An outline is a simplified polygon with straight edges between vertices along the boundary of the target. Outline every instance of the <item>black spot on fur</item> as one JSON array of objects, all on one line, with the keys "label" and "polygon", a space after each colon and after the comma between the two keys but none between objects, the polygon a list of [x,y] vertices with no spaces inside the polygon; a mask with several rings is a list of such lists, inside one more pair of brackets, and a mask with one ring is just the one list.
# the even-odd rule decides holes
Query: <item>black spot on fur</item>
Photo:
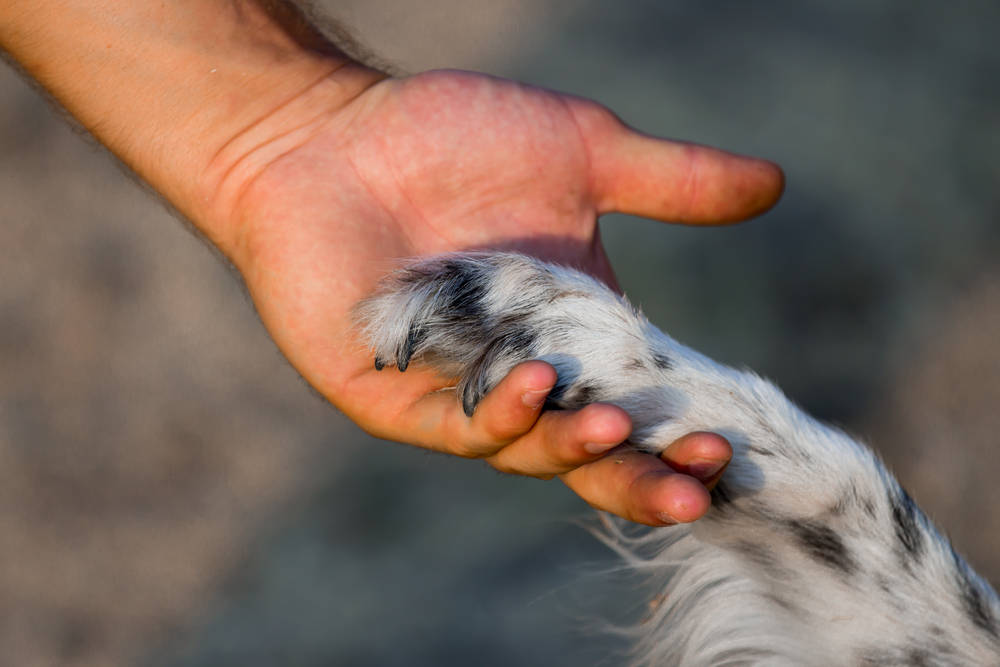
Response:
[{"label": "black spot on fur", "polygon": [[[452,258],[415,266],[398,274],[398,289],[413,289],[427,305],[415,315],[403,344],[395,353],[396,359],[376,359],[376,369],[393,362],[400,371],[405,371],[413,359],[428,354],[437,354],[443,359],[474,357],[475,349],[468,353],[468,349],[489,336],[488,313],[483,299],[492,283],[492,274],[480,264],[463,258]],[[432,333],[443,328],[449,330],[450,350],[429,349],[425,343]]]},{"label": "black spot on fur", "polygon": [[560,376],[546,398],[546,408],[561,409],[566,408],[563,403],[563,399],[570,384],[566,379]]},{"label": "black spot on fur", "polygon": [[[890,491],[888,497],[895,534],[902,547],[904,553],[915,560],[919,560],[925,548],[924,537],[918,521],[918,511],[913,500],[905,490],[900,487],[898,495]],[[904,566],[909,567],[910,563],[904,560]]]},{"label": "black spot on fur", "polygon": [[442,310],[450,319],[467,320],[476,320],[481,318],[485,315],[483,303],[483,297],[489,280],[478,271],[471,263],[459,260],[451,260],[443,262],[438,274],[441,281],[440,293],[443,298]]},{"label": "black spot on fur", "polygon": [[599,394],[599,389],[592,385],[585,384],[580,386],[574,391],[572,401],[575,406],[581,407],[595,401]]},{"label": "black spot on fur", "polygon": [[856,563],[840,536],[828,526],[816,522],[791,520],[787,525],[801,546],[811,557],[819,562],[845,574],[852,574],[856,569]]},{"label": "black spot on fur", "polygon": [[482,398],[493,388],[491,381],[495,377],[494,368],[498,365],[507,368],[533,357],[537,339],[531,328],[517,323],[517,320],[511,319],[498,325],[496,336],[480,357],[470,368],[460,385],[464,413],[471,418]]},{"label": "black spot on fur", "polygon": [[383,370],[386,364],[384,360],[376,356],[374,363],[374,368],[378,371]]},{"label": "black spot on fur", "polygon": [[636,371],[640,371],[646,368],[645,364],[641,359],[633,358],[628,361],[625,365],[625,370]]},{"label": "black spot on fur", "polygon": [[779,562],[773,551],[764,545],[749,541],[741,540],[734,545],[734,549],[739,553],[748,561],[769,572],[773,575],[777,575],[781,569],[779,566]]},{"label": "black spot on fur", "polygon": [[673,366],[673,362],[664,354],[656,350],[651,350],[653,361],[656,367],[662,370],[670,370]]},{"label": "black spot on fur", "polygon": [[726,511],[732,503],[733,499],[726,484],[721,480],[710,493],[713,507],[722,512]]},{"label": "black spot on fur", "polygon": [[517,363],[528,360],[534,357],[535,353],[537,338],[534,330],[521,322],[521,318],[507,318],[496,326],[495,337],[489,347],[487,354],[491,355],[494,362],[501,360]]}]

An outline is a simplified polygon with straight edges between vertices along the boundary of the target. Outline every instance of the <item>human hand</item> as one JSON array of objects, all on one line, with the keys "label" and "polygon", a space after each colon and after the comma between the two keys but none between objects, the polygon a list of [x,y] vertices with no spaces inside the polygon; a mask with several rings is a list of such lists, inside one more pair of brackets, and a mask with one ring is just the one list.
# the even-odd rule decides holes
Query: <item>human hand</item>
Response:
[{"label": "human hand", "polygon": [[544,477],[556,475],[591,505],[652,526],[699,518],[709,507],[708,491],[732,453],[724,438],[695,433],[670,446],[661,458],[622,449],[604,455],[629,435],[628,415],[615,406],[595,404],[578,411],[540,413],[547,392],[555,382],[555,370],[540,361],[520,365],[481,403],[473,417],[465,416],[446,379],[420,367],[379,372],[352,324],[351,310],[401,258],[473,248],[515,249],[585,269],[614,286],[615,279],[599,238],[596,217],[612,210],[691,224],[715,224],[749,217],[769,208],[781,193],[782,177],[776,166],[703,147],[649,138],[624,127],[609,111],[592,102],[477,74],[445,71],[376,82],[344,105],[299,104],[268,125],[268,136],[230,142],[253,149],[223,151],[214,162],[213,210],[233,232],[219,243],[242,273],[263,321],[285,356],[316,389],[373,435],[463,456],[482,458],[501,471]]},{"label": "human hand", "polygon": [[124,4],[103,0],[31,0],[4,4],[0,10],[0,45],[88,130],[164,197],[239,267],[273,339],[307,380],[366,429],[381,436],[489,461],[497,469],[545,477],[556,473],[590,504],[645,523],[694,520],[709,506],[706,488],[692,477],[718,477],[696,468],[729,459],[729,445],[715,435],[695,434],[669,448],[663,460],[622,450],[602,459],[598,451],[622,440],[631,429],[627,415],[611,405],[592,405],[578,412],[538,415],[554,370],[538,362],[519,367],[486,398],[470,420],[444,391],[449,381],[414,367],[404,375],[376,373],[363,343],[355,338],[349,310],[400,257],[477,248],[512,248],[582,268],[613,284],[614,278],[597,236],[596,216],[614,210],[679,222],[714,223],[744,218],[769,208],[781,191],[781,173],[775,166],[699,147],[650,139],[624,128],[609,112],[591,102],[469,73],[437,72],[396,80],[353,61],[319,34],[296,5],[278,0],[220,0],[166,3],[144,0]]}]

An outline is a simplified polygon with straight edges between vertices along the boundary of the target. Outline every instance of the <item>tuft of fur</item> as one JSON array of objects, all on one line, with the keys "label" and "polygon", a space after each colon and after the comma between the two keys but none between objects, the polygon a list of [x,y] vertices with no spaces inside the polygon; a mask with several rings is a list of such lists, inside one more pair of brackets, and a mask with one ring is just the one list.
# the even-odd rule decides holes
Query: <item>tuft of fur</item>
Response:
[{"label": "tuft of fur", "polygon": [[1000,665],[1000,601],[992,588],[965,563],[868,447],[805,414],[772,385],[754,374],[725,367],[680,344],[656,328],[626,300],[585,274],[512,253],[465,253],[417,261],[388,276],[374,296],[359,304],[356,314],[375,353],[375,368],[394,366],[403,372],[413,360],[428,363],[459,382],[456,390],[467,414],[519,362],[538,358],[555,366],[559,380],[549,399],[552,408],[575,408],[594,401],[620,405],[634,420],[631,445],[656,454],[685,433],[710,430],[728,438],[735,456],[713,495],[713,505],[705,517],[693,524],[632,533],[619,522],[606,520],[604,539],[621,554],[629,568],[647,577],[653,612],[643,623],[627,628],[637,665]]}]

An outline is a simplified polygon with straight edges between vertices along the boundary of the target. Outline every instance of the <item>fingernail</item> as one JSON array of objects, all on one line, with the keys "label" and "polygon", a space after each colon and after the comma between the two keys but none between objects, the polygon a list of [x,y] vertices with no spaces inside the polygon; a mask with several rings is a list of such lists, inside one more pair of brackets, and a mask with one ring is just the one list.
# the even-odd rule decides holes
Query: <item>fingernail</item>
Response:
[{"label": "fingernail", "polygon": [[522,401],[525,406],[534,409],[539,407],[543,404],[552,388],[550,387],[545,389],[528,391],[521,395]]},{"label": "fingernail", "polygon": [[674,525],[680,522],[672,516],[666,512],[657,512],[657,518],[665,525]]},{"label": "fingernail", "polygon": [[724,467],[725,462],[706,460],[696,460],[687,465],[688,474],[702,481],[707,481],[714,477]]},{"label": "fingernail", "polygon": [[617,446],[617,443],[584,443],[584,449],[591,454],[602,454]]}]

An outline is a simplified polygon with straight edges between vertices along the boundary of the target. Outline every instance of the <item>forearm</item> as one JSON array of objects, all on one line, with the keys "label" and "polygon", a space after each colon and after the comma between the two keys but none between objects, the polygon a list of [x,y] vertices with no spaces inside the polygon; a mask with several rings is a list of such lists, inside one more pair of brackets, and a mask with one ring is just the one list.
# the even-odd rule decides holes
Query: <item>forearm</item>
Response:
[{"label": "forearm", "polygon": [[290,3],[261,0],[191,0],[114,2],[110,0],[15,0],[0,7],[0,45],[89,131],[227,252],[237,231],[230,213],[240,192],[272,155],[289,150],[308,122],[303,106],[319,110],[337,109],[383,75],[351,61],[310,26]]}]

